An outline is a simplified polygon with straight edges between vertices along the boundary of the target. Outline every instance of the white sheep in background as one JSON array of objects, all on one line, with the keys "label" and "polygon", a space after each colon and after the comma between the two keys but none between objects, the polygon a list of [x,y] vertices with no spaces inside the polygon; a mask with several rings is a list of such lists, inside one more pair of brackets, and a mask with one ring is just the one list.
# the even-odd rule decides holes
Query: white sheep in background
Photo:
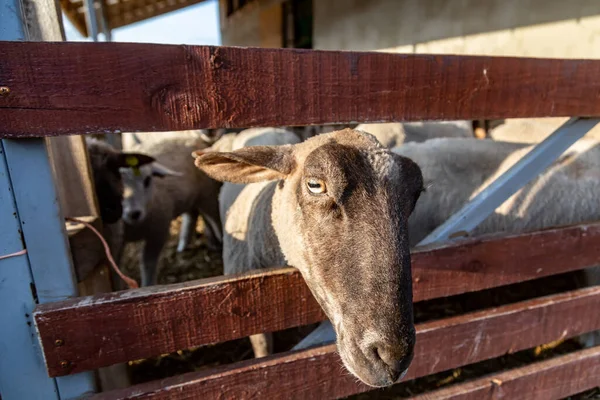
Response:
[{"label": "white sheep in background", "polygon": [[[546,138],[566,122],[570,118],[562,117],[556,118],[524,118],[506,119],[504,123],[491,130],[489,136],[492,140],[501,141],[523,143],[531,144],[540,142]],[[600,124],[594,127],[584,136],[585,138],[600,139]]]},{"label": "white sheep in background", "polygon": [[331,125],[315,125],[299,126],[287,127],[286,129],[290,130],[296,133],[301,139],[303,141],[314,136],[325,133],[328,133],[347,128],[353,128],[358,124],[333,124]]},{"label": "white sheep in background", "polygon": [[[409,143],[391,150],[415,161],[422,169],[424,181],[427,188],[409,219],[410,242],[413,247],[512,166],[535,146],[531,145],[472,139],[441,138],[419,143]],[[529,232],[557,226],[600,221],[600,141],[592,139],[581,139],[564,152],[562,156],[541,174],[518,191],[499,207],[472,232],[472,236],[500,232],[508,234]],[[584,270],[582,274],[586,285],[600,284],[600,268],[592,267]],[[588,345],[600,344],[600,333],[583,335],[580,339]]]},{"label": "white sheep in background", "polygon": [[[266,140],[274,145],[281,144],[295,143],[303,139],[301,133],[291,129],[276,127],[258,127],[244,129],[237,132],[230,132],[222,134],[210,147],[210,151],[230,151],[247,146],[256,145],[252,143],[261,143]],[[202,146],[203,142],[195,142],[199,144],[199,150]]]},{"label": "white sheep in background", "polygon": [[213,144],[208,148],[212,151],[231,151],[233,148],[233,144],[238,133],[233,132],[227,133],[222,136]]},{"label": "white sheep in background", "polygon": [[171,131],[163,132],[123,132],[121,135],[122,145],[123,149],[130,149],[142,144],[149,145],[150,143],[161,142],[167,140],[176,139],[182,141],[191,146],[198,144],[202,147],[202,144],[210,145],[220,139],[225,133],[225,129],[217,129],[213,130],[203,129],[198,129],[194,130]]},{"label": "white sheep in background", "polygon": [[410,142],[422,142],[430,139],[442,137],[457,137],[472,138],[474,135],[471,121],[463,120],[457,121],[435,121],[413,122],[370,123],[359,124],[355,129],[371,133],[387,148],[392,148]]},{"label": "white sheep in background", "polygon": [[[370,386],[386,386],[395,382],[404,374],[412,358],[415,337],[412,315],[410,265],[406,221],[424,186],[418,165],[385,149],[371,134],[348,129],[312,137],[302,143],[296,134],[266,131],[244,142],[245,147],[228,152],[199,151],[195,164],[215,179],[225,181],[219,197],[224,230],[223,253],[225,274],[289,264],[299,269],[316,299],[333,322],[338,335],[338,349],[345,366],[356,376]],[[266,341],[254,340],[253,345],[256,357],[267,354]],[[281,144],[286,135],[292,144],[270,145],[274,141]]]},{"label": "white sheep in background", "polygon": [[[426,185],[430,185],[422,196],[410,219],[411,245],[415,245],[450,217],[472,198],[505,172],[534,147],[524,144],[471,139],[441,138],[419,143],[411,143],[392,149],[396,153],[411,158],[421,167]],[[474,230],[473,235],[496,232],[514,233],[541,229],[553,226],[600,220],[600,149],[598,141],[582,139],[570,147],[558,161],[512,196]]]},{"label": "white sheep in background", "polygon": [[218,193],[221,183],[209,178],[206,174],[196,168],[189,154],[193,151],[207,146],[203,140],[191,140],[187,132],[172,133],[164,138],[157,138],[126,149],[152,156],[156,161],[138,168],[125,168],[121,170],[124,185],[123,218],[125,225],[125,242],[145,241],[140,264],[142,281],[142,286],[155,285],[157,280],[157,266],[160,254],[169,236],[169,229],[172,220],[182,215],[182,224],[177,251],[184,251],[195,231],[196,224],[199,214],[203,217],[208,244],[213,247],[220,247],[222,235],[221,224],[218,211]]},{"label": "white sheep in background", "polygon": [[[257,128],[251,128],[243,130],[235,136],[231,144],[231,149],[227,151],[232,151],[251,146],[262,145],[269,142],[269,145],[279,145],[300,143],[303,140],[301,136],[289,129],[284,128],[264,127],[259,127]],[[214,144],[210,149],[214,149]]]}]

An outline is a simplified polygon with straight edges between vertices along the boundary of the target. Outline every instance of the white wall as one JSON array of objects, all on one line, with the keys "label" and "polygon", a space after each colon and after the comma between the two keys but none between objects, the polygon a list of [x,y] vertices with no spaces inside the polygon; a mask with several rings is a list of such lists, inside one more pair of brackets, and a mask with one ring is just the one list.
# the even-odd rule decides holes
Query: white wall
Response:
[{"label": "white wall", "polygon": [[319,0],[314,2],[315,21],[314,44],[317,49],[364,50],[383,49],[400,52],[474,54],[574,58],[600,58],[600,1],[596,0],[376,0]]}]

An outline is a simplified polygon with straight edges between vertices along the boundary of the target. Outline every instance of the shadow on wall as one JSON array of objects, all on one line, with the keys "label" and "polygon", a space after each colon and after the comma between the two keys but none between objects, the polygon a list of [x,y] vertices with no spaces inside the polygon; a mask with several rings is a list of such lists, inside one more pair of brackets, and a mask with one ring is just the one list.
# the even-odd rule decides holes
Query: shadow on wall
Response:
[{"label": "shadow on wall", "polygon": [[346,45],[338,48],[361,50],[376,48],[388,48],[431,41],[537,25],[569,20],[579,20],[583,18],[600,15],[600,1],[575,0],[568,2],[561,0],[490,0],[486,1],[474,0],[453,1],[441,0],[328,0],[314,3],[314,36],[317,43],[316,48],[332,49],[344,41],[349,41]]}]

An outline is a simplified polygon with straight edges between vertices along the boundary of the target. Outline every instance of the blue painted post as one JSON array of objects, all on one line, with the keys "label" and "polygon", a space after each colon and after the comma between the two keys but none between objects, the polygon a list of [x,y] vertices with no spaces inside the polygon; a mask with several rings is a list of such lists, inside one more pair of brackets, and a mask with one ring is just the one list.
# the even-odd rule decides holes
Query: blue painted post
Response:
[{"label": "blue painted post", "polygon": [[[55,301],[77,296],[77,289],[63,217],[59,205],[45,140],[41,139],[0,140],[0,305],[0,392],[3,400],[22,399],[74,399],[95,391],[94,375],[90,372],[54,379],[48,377],[31,316],[35,304]],[[22,41],[27,39],[20,0],[0,0],[0,40]],[[26,249],[28,253],[20,255],[14,254]]]},{"label": "blue painted post", "polygon": [[[39,304],[63,300],[78,295],[75,276],[72,264],[71,254],[65,229],[65,221],[59,206],[58,195],[55,188],[53,175],[44,139],[29,139],[25,140],[4,140],[5,157],[12,185],[12,189],[20,221],[20,227],[28,253],[29,264]],[[95,381],[93,373],[89,372],[55,379],[62,399],[70,399],[95,391]]]},{"label": "blue painted post", "polygon": [[[483,221],[499,206],[517,191],[542,172],[574,143],[600,122],[600,119],[572,118],[559,128],[547,138],[536,146],[509,170],[499,177],[483,191],[474,198],[442,225],[420,242],[417,246],[447,240],[452,233],[462,231],[471,231]],[[292,349],[297,350],[336,341],[336,336],[330,321],[325,321]]]},{"label": "blue painted post", "polygon": [[54,379],[48,377],[31,317],[36,302],[42,303],[60,300],[75,296],[77,292],[63,219],[59,207],[44,140],[39,138],[21,141],[2,140],[0,153],[0,257],[26,249],[28,254],[0,259],[0,322],[0,390],[3,400],[18,399],[73,399],[95,391],[95,379],[91,372]]},{"label": "blue painted post", "polygon": [[[39,347],[31,316],[36,303],[33,291],[34,286],[27,254],[0,259],[0,327],[0,390],[3,400],[20,399],[59,399],[55,380],[48,377]],[[16,207],[4,152],[3,141],[0,141],[0,257],[24,250],[25,246],[20,233],[21,227]]]}]

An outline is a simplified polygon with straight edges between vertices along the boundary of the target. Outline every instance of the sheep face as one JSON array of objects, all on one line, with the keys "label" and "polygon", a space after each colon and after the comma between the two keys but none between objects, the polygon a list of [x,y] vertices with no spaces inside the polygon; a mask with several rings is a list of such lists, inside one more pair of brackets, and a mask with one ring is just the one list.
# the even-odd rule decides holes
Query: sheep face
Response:
[{"label": "sheep face", "polygon": [[120,163],[118,155],[111,155],[103,160],[102,164],[98,168],[94,157],[90,151],[90,156],[96,193],[98,200],[99,209],[101,218],[104,223],[110,224],[116,223],[121,217],[122,213],[122,205],[123,185],[119,171]]},{"label": "sheep face", "polygon": [[371,134],[347,129],[317,136],[295,145],[249,147],[227,153],[205,153],[196,158],[196,165],[214,179],[236,183],[248,183],[278,179],[272,200],[272,221],[281,249],[289,264],[299,269],[312,292],[335,327],[339,352],[347,369],[365,383],[377,387],[393,384],[404,375],[412,359],[415,339],[412,305],[412,286],[407,221],[424,186],[420,169],[413,161],[385,150]]},{"label": "sheep face", "polygon": [[86,140],[96,193],[98,200],[100,215],[103,222],[107,224],[112,224],[117,222],[121,218],[123,211],[122,203],[124,189],[120,169],[128,167],[127,160],[135,158],[139,165],[144,165],[153,161],[153,158],[143,154],[135,153],[124,153],[115,149],[107,143],[93,139]]},{"label": "sheep face", "polygon": [[148,207],[152,197],[154,188],[153,181],[154,178],[162,178],[166,176],[181,176],[181,173],[174,171],[155,161],[139,166],[135,159],[129,159],[130,166],[120,169],[124,188],[123,192],[122,211],[122,217],[125,223],[132,225],[139,224],[143,222],[147,214]]}]

